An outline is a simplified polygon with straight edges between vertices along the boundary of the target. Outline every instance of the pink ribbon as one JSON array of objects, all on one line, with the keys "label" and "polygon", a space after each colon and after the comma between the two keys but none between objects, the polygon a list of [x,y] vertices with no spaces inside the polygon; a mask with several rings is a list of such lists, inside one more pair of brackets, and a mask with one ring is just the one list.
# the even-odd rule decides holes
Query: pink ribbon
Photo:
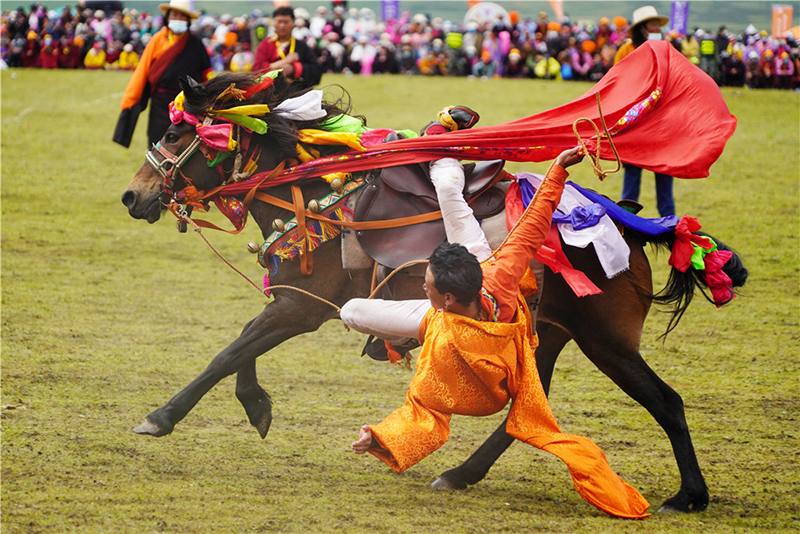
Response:
[{"label": "pink ribbon", "polygon": [[733,299],[735,295],[730,277],[721,269],[732,256],[732,252],[726,251],[715,250],[705,256],[705,269],[702,271],[704,279],[711,292],[713,300],[716,306],[720,307]]},{"label": "pink ribbon", "polygon": [[196,126],[197,134],[203,142],[208,148],[227,152],[231,150],[230,142],[233,132],[233,126],[230,122],[208,125],[203,125],[201,120],[196,116],[188,112],[177,109],[173,103],[169,104],[169,116],[172,123],[177,124],[184,121],[192,125]]}]

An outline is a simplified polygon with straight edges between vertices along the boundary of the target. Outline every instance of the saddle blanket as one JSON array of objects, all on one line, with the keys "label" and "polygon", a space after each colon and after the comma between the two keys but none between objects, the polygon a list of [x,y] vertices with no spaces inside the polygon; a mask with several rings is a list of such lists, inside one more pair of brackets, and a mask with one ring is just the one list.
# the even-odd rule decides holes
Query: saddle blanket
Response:
[{"label": "saddle blanket", "polygon": [[[676,216],[653,219],[642,218],[618,206],[611,200],[593,191],[585,189],[572,181],[568,181],[557,210],[553,217],[553,221],[565,243],[573,247],[584,248],[590,243],[594,244],[595,251],[607,278],[612,278],[629,268],[630,249],[618,229],[617,223],[652,236],[673,230],[680,219]],[[514,175],[518,187],[511,190],[506,200],[506,206],[518,204],[517,208],[506,211],[520,213],[529,204],[542,180],[542,175],[522,172]]]}]

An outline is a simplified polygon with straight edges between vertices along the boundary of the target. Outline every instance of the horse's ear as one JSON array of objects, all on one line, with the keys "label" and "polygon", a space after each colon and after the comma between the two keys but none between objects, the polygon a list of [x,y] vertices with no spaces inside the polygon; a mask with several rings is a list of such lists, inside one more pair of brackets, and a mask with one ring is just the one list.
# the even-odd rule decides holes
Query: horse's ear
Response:
[{"label": "horse's ear", "polygon": [[179,85],[186,95],[195,95],[197,89],[201,85],[190,76],[184,77],[186,78],[180,77],[179,80]]}]

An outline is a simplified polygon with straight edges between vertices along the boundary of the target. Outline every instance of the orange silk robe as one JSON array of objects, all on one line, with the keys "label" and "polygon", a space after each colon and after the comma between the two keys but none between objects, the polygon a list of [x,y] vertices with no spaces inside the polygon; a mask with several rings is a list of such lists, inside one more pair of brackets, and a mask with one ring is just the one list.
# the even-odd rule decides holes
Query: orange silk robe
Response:
[{"label": "orange silk robe", "polygon": [[561,433],[550,408],[539,378],[534,356],[538,340],[531,332],[530,316],[523,297],[527,289],[535,289],[534,277],[524,277],[528,263],[547,235],[552,215],[559,201],[567,172],[555,165],[550,169],[535,198],[533,207],[527,211],[494,262],[484,268],[484,285],[498,301],[501,322],[478,321],[446,311],[431,309],[421,324],[420,339],[424,340],[415,375],[411,383],[405,404],[379,424],[370,427],[374,440],[369,452],[386,463],[396,472],[402,472],[442,446],[448,439],[451,414],[482,416],[497,413],[513,398],[506,429],[508,433],[518,439],[555,455],[568,465],[577,492],[589,503],[612,515],[628,518],[645,518],[649,503],[611,469],[602,451],[587,438]]}]

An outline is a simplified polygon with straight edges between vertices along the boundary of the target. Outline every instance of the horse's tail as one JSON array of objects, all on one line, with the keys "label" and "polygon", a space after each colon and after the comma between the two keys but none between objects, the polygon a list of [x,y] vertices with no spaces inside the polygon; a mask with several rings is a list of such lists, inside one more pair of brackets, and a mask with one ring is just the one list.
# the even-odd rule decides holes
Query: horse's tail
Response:
[{"label": "horse's tail", "polygon": [[[664,337],[676,327],[691,303],[695,293],[695,289],[699,289],[702,295],[710,302],[718,306],[726,304],[730,299],[723,302],[717,302],[708,294],[709,284],[706,278],[707,273],[690,268],[683,272],[673,266],[670,270],[668,280],[664,288],[651,297],[654,302],[668,307],[672,314],[667,329],[660,337]],[[731,280],[732,299],[733,294],[739,294],[738,288],[744,286],[748,276],[748,272],[738,254],[720,240],[703,232],[695,232],[695,234],[713,239],[717,246],[718,250],[731,252],[731,256],[721,269]],[[656,236],[640,234],[643,240],[665,250],[671,251],[675,242],[675,235],[673,231]]]}]

